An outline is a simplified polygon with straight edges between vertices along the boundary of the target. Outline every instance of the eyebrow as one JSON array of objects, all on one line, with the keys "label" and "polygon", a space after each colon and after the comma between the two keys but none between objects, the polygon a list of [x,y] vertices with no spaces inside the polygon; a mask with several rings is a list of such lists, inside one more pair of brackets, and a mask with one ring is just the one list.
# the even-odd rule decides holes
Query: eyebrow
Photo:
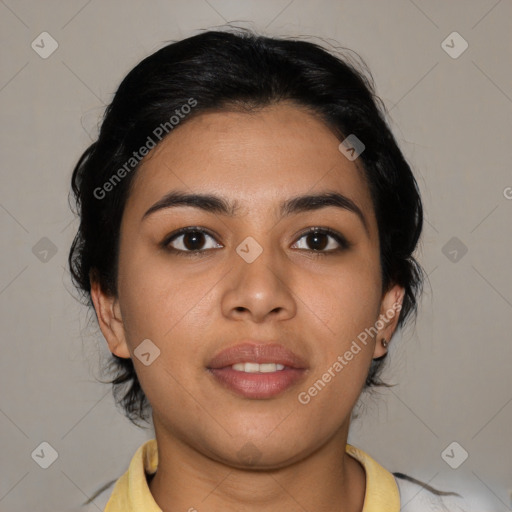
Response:
[{"label": "eyebrow", "polygon": [[[232,217],[236,216],[240,208],[238,201],[230,202],[224,198],[211,194],[186,193],[181,191],[171,191],[160,199],[147,210],[142,217],[141,221],[159,210],[182,206],[189,206],[200,209],[209,213],[220,214]],[[337,192],[331,191],[326,191],[321,193],[297,196],[284,201],[280,205],[280,217],[283,218],[295,214],[317,210],[328,207],[334,207],[349,211],[357,215],[369,235],[369,230],[368,223],[361,209],[349,198]]]}]

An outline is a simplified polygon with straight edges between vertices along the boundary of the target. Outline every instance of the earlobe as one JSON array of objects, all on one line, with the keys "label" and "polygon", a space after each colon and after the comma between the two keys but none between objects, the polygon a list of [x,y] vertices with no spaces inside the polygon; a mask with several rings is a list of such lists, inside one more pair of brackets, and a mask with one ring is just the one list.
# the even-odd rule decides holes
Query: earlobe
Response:
[{"label": "earlobe", "polygon": [[90,281],[91,285],[91,298],[94,305],[99,326],[111,352],[119,357],[126,358],[131,357],[126,340],[122,318],[118,300],[115,296],[109,295],[102,290],[99,282],[91,277]]},{"label": "earlobe", "polygon": [[401,285],[394,285],[385,293],[382,299],[379,318],[376,323],[378,331],[376,338],[376,343],[374,353],[374,358],[382,357],[387,352],[387,348],[392,337],[398,325],[398,321],[402,307],[405,290]]}]

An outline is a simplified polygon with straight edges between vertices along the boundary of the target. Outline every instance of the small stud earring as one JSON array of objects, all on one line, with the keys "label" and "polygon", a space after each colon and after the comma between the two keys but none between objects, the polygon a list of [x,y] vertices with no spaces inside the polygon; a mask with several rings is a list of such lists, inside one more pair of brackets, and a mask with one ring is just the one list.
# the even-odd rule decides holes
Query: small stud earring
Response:
[{"label": "small stud earring", "polygon": [[388,341],[387,343],[386,339],[383,338],[382,340],[382,344],[384,348],[387,348],[388,344]]}]

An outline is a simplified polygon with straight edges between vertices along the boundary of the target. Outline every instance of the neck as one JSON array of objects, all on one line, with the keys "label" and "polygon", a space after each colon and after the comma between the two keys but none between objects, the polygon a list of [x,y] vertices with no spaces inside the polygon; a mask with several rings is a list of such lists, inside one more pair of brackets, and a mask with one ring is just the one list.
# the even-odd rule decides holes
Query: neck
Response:
[{"label": "neck", "polygon": [[150,490],[159,507],[166,512],[191,511],[214,511],[233,512],[241,510],[245,512],[303,511],[334,512],[361,512],[363,508],[366,480],[364,469],[361,464],[345,452],[347,438],[345,433],[341,433],[316,451],[300,461],[281,468],[268,470],[239,469],[212,459],[174,438],[161,434],[156,429],[159,461],[157,472],[150,483]]}]

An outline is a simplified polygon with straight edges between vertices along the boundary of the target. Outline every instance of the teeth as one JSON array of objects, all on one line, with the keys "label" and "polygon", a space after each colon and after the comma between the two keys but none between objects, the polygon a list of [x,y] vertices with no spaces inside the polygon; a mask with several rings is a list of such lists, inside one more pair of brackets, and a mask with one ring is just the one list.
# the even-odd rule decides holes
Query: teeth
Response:
[{"label": "teeth", "polygon": [[268,363],[260,364],[252,362],[246,362],[244,363],[237,363],[232,365],[231,367],[233,370],[240,371],[248,373],[268,373],[273,372],[280,371],[284,369],[284,365],[280,364],[272,363]]}]

